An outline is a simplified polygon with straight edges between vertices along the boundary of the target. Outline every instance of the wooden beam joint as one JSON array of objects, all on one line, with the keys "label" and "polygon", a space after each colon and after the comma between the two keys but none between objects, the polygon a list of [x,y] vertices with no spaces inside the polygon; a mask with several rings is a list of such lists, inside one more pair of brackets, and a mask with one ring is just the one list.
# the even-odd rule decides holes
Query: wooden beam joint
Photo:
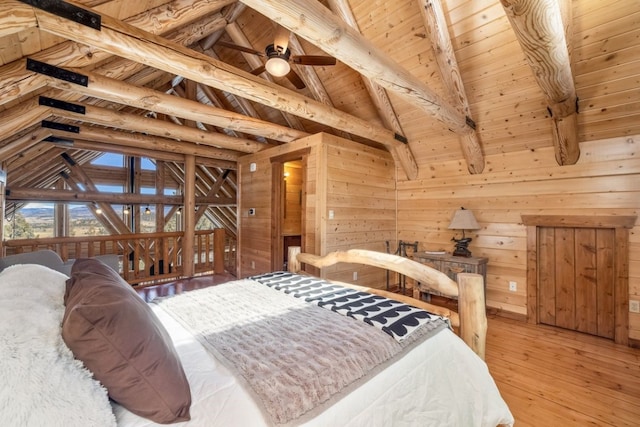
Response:
[{"label": "wooden beam joint", "polygon": [[81,105],[72,103],[43,96],[39,96],[39,105],[41,105],[63,110],[72,112],[84,115],[86,112],[86,108]]},{"label": "wooden beam joint", "polygon": [[27,70],[31,71],[57,79],[65,81],[87,87],[89,79],[88,76],[72,71],[67,70],[62,68],[29,58],[27,58],[26,65]]},{"label": "wooden beam joint", "polygon": [[408,139],[404,136],[400,134],[396,133],[394,133],[394,138],[399,141],[405,144],[408,144]]},{"label": "wooden beam joint", "polygon": [[87,10],[66,2],[57,0],[20,0],[21,2],[61,17],[89,27],[97,30],[101,30],[101,16],[93,11]]},{"label": "wooden beam joint", "polygon": [[49,120],[44,120],[40,123],[43,128],[59,130],[66,132],[76,133],[80,133],[80,127],[71,125],[68,125],[64,123],[53,122]]},{"label": "wooden beam joint", "polygon": [[78,134],[80,132],[80,128],[77,126],[70,125],[46,120],[41,121],[41,125],[43,128],[47,128],[57,130],[74,133]]}]

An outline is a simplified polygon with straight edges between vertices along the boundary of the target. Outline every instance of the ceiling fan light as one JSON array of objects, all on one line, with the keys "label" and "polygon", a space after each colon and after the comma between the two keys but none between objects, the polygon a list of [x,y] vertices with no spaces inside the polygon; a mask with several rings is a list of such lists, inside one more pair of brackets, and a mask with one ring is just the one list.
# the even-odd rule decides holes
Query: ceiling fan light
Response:
[{"label": "ceiling fan light", "polygon": [[290,66],[288,62],[284,59],[277,57],[272,57],[267,60],[265,67],[268,73],[276,77],[282,77],[286,75],[290,72]]}]

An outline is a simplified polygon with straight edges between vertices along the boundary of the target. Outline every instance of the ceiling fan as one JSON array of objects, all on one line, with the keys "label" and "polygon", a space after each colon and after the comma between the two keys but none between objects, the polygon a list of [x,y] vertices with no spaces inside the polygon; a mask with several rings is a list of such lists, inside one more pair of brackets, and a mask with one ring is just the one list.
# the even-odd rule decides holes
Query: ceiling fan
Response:
[{"label": "ceiling fan", "polygon": [[285,76],[297,89],[303,89],[305,84],[295,71],[291,69],[290,63],[302,65],[323,66],[336,64],[336,59],[330,56],[314,55],[292,55],[288,47],[290,32],[282,26],[277,25],[273,44],[266,45],[264,52],[256,50],[252,48],[222,41],[218,41],[217,45],[268,58],[265,64],[251,71],[252,74],[258,75],[265,71],[276,77],[281,77]]}]

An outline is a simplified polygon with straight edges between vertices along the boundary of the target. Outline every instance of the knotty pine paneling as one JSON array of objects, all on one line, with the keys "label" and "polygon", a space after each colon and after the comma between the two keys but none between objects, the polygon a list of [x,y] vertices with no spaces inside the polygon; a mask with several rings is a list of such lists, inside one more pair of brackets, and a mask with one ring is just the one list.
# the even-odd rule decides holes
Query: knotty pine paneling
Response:
[{"label": "knotty pine paneling", "polygon": [[[419,179],[414,181],[398,181],[398,238],[407,241],[419,241],[421,250],[452,250],[451,237],[460,233],[447,228],[453,212],[462,206],[473,211],[482,229],[466,233],[473,238],[469,248],[475,256],[489,257],[487,276],[487,306],[523,315],[526,314],[526,229],[521,220],[521,215],[531,214],[546,215],[638,215],[640,208],[640,135],[581,142],[581,156],[576,165],[558,167],[551,147],[536,150],[487,156],[485,172],[477,175],[469,175],[458,162],[448,162],[421,169]],[[636,225],[630,232],[629,298],[640,299],[640,226]],[[630,315],[630,339],[640,339],[640,315]],[[508,281],[517,281],[518,292],[508,292]]]},{"label": "knotty pine paneling", "polygon": [[[302,166],[300,180],[303,193],[303,251],[318,254],[325,254],[332,251],[359,248],[385,251],[385,241],[391,240],[394,247],[396,230],[395,169],[391,155],[385,151],[368,147],[329,134],[319,134],[243,157],[239,160],[239,233],[240,275],[245,276],[270,271],[272,220],[272,159],[294,160],[285,156],[307,149],[308,153],[306,164]],[[341,265],[326,269],[323,273],[325,277],[352,281],[354,271],[358,274],[358,282],[382,287],[386,285],[385,273],[377,268],[351,265]],[[256,208],[256,216],[248,216],[248,208]],[[249,163],[256,163],[256,172],[249,172]],[[333,219],[329,219],[329,211],[333,211]],[[256,268],[251,268],[252,260]]]}]

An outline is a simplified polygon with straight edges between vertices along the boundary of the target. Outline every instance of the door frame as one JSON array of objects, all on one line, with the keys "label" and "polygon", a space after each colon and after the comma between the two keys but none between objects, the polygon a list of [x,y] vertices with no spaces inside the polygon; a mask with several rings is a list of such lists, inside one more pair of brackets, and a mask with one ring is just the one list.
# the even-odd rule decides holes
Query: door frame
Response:
[{"label": "door frame", "polygon": [[309,147],[304,149],[281,155],[272,157],[270,160],[272,168],[272,195],[271,206],[272,210],[271,221],[271,261],[272,271],[281,271],[284,260],[283,253],[282,229],[283,203],[284,191],[283,178],[284,164],[291,161],[301,160],[302,170],[302,198],[301,202],[302,206],[301,211],[301,251],[305,253],[306,215],[306,196],[307,192],[306,188],[308,167],[307,162],[310,151]]},{"label": "door frame", "polygon": [[573,216],[551,215],[521,215],[522,221],[527,230],[527,323],[538,324],[538,245],[538,227],[558,227],[614,229],[615,250],[614,259],[614,275],[616,279],[614,287],[614,308],[615,324],[614,341],[619,344],[629,345],[629,313],[628,309],[629,293],[628,281],[629,273],[629,229],[634,228],[637,216]]}]

